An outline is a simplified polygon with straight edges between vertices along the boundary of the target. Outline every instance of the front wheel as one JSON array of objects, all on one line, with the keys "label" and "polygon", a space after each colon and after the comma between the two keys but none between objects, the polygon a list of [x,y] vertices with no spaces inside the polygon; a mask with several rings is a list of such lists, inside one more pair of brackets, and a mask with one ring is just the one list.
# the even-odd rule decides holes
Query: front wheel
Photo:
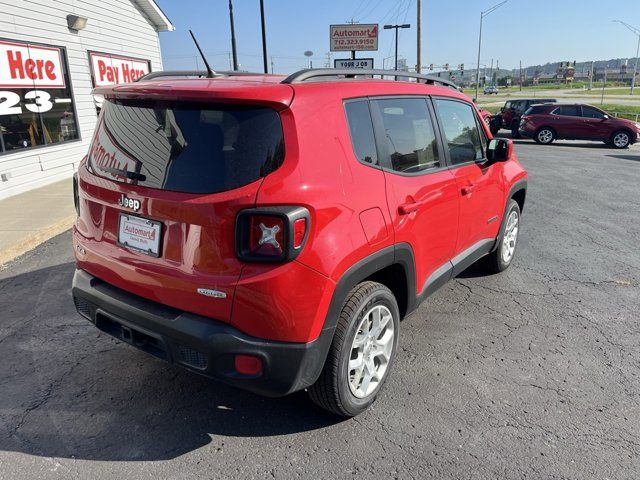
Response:
[{"label": "front wheel", "polygon": [[374,402],[388,376],[395,357],[399,330],[399,310],[393,293],[385,286],[375,282],[367,281],[358,285],[350,292],[340,315],[332,344],[320,378],[307,390],[313,402],[324,409],[341,416],[351,417],[363,412]]},{"label": "front wheel", "polygon": [[619,149],[623,149],[629,147],[631,142],[631,138],[628,132],[620,130],[614,133],[611,138],[610,143],[613,147]]},{"label": "front wheel", "polygon": [[514,257],[520,228],[520,218],[521,212],[518,204],[514,199],[510,199],[508,205],[504,225],[498,243],[497,248],[486,257],[484,261],[487,270],[491,273],[498,273],[507,269],[510,265]]}]

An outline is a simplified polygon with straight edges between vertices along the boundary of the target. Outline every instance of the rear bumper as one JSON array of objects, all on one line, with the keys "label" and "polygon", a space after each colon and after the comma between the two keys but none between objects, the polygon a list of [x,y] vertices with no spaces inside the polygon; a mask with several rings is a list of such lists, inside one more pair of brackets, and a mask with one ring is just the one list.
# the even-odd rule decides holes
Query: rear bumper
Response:
[{"label": "rear bumper", "polygon": [[[264,340],[245,335],[227,324],[202,316],[181,311],[137,296],[113,286],[81,270],[76,270],[73,281],[72,294],[78,312],[93,323],[101,330],[150,354],[210,378],[266,396],[281,396],[305,388],[315,382],[321,372],[333,335],[334,328],[326,328],[317,339],[308,343],[292,343]],[[259,376],[240,375],[234,368],[236,354],[254,355],[262,359],[263,371]]]},{"label": "rear bumper", "polygon": [[521,136],[528,138],[533,138],[535,132],[530,132],[520,127],[518,131]]}]

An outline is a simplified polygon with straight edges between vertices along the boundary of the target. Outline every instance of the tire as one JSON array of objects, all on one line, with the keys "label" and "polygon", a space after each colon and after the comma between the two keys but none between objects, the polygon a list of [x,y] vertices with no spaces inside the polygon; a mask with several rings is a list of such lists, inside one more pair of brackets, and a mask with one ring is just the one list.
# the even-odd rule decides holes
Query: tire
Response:
[{"label": "tire", "polygon": [[[353,417],[367,410],[373,403],[380,392],[391,370],[397,349],[400,315],[396,300],[392,292],[382,284],[370,281],[366,281],[354,287],[348,295],[338,320],[334,337],[323,370],[318,379],[308,390],[311,400],[320,407],[340,416]],[[369,329],[375,320],[376,311],[380,313],[380,321],[386,318],[387,322],[377,336]],[[387,339],[384,347],[378,347],[377,354],[374,345],[378,345],[374,338],[380,340]],[[375,376],[384,365],[382,376],[376,381]],[[360,358],[362,367],[350,368],[349,364],[356,365]],[[368,375],[369,364],[374,371],[374,375]],[[362,341],[358,347],[355,343],[356,337]]]},{"label": "tire", "polygon": [[543,127],[538,129],[533,137],[537,144],[550,145],[556,138],[556,134],[551,128],[547,127]]},{"label": "tire", "polygon": [[629,147],[631,143],[631,136],[628,131],[624,130],[620,130],[613,133],[610,139],[609,143],[613,148],[620,149],[624,149]]},{"label": "tire", "polygon": [[[501,229],[500,236],[498,243],[497,248],[483,259],[485,270],[489,273],[499,273],[507,269],[510,265],[515,255],[520,224],[521,211],[518,204],[514,199],[510,199],[507,207],[504,224]],[[515,235],[513,235],[513,227],[510,223],[512,216],[515,216]],[[505,250],[509,250],[510,254],[505,256]]]},{"label": "tire", "polygon": [[497,118],[492,118],[489,125],[492,135],[496,135],[500,130],[501,129],[500,120]]}]

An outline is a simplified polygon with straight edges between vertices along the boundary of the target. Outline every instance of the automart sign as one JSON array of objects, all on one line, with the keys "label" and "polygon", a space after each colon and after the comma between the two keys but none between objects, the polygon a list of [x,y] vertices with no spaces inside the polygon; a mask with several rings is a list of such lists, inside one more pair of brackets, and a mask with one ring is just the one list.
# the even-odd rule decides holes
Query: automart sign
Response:
[{"label": "automart sign", "polygon": [[347,24],[345,25],[330,25],[330,51],[374,51],[378,50],[378,24]]},{"label": "automart sign", "polygon": [[19,42],[0,41],[0,88],[64,88],[65,84],[60,49]]},{"label": "automart sign", "polygon": [[150,62],[146,60],[95,52],[89,52],[89,56],[92,72],[92,78],[94,87],[125,83],[132,83],[142,76],[150,72]]}]

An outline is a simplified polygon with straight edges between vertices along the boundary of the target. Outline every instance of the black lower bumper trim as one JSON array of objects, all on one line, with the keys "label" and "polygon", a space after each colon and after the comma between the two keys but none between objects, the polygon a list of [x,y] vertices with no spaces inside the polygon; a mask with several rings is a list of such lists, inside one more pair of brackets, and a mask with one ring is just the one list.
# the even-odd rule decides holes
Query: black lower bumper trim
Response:
[{"label": "black lower bumper trim", "polygon": [[[324,329],[318,339],[308,343],[292,343],[264,340],[248,336],[227,324],[213,319],[175,309],[137,296],[113,286],[81,270],[76,270],[73,281],[72,294],[78,312],[93,323],[101,330],[148,353],[208,377],[266,396],[282,396],[307,387],[316,381],[321,372],[333,337],[334,328]],[[253,355],[262,358],[263,372],[257,376],[241,375],[234,370],[235,354]]]}]

